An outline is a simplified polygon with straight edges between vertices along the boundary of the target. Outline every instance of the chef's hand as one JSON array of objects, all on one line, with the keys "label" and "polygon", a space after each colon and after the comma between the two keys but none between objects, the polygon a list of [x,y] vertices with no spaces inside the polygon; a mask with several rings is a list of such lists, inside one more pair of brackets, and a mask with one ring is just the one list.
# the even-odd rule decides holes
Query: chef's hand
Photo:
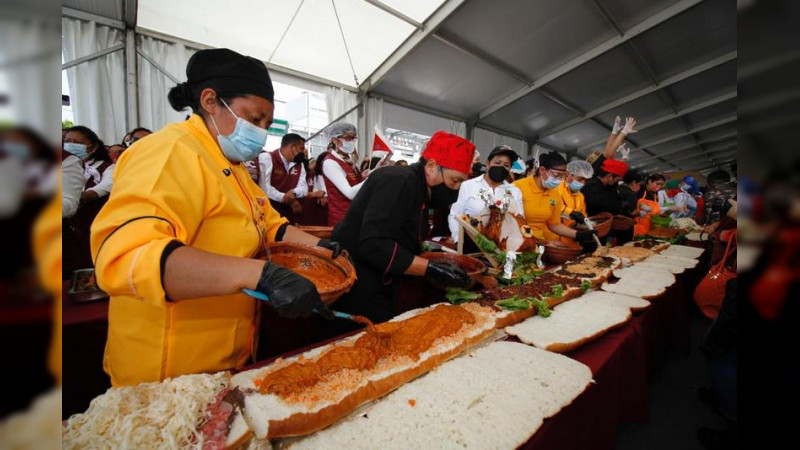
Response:
[{"label": "chef's hand", "polygon": [[594,242],[593,235],[597,235],[597,230],[578,230],[576,234],[575,238],[579,243],[586,244]]},{"label": "chef's hand", "polygon": [[328,249],[332,251],[332,257],[333,259],[337,258],[340,254],[342,249],[340,243],[326,239],[320,239],[317,244],[317,246],[322,247]]},{"label": "chef's hand", "polygon": [[433,262],[429,262],[424,276],[448,287],[465,287],[471,280],[465,271],[459,267],[453,265]]},{"label": "chef's hand", "polygon": [[644,204],[643,204],[641,205],[640,206],[640,210],[644,211],[648,213],[652,212],[652,207],[648,205]]},{"label": "chef's hand", "polygon": [[573,212],[569,214],[570,219],[574,221],[579,224],[583,224],[584,223],[586,219],[584,215],[581,212],[577,211],[573,211]]},{"label": "chef's hand", "polygon": [[265,294],[269,297],[271,303],[282,317],[291,318],[304,318],[315,312],[319,313],[327,318],[333,315],[323,303],[315,286],[311,281],[289,270],[267,261],[262,270],[260,278],[257,285],[256,290]]}]

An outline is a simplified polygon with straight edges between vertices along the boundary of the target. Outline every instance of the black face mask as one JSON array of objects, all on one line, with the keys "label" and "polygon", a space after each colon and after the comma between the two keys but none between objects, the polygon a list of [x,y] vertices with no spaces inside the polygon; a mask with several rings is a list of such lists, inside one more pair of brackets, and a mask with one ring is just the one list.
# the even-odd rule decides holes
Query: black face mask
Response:
[{"label": "black face mask", "polygon": [[480,174],[485,172],[485,167],[483,164],[479,163],[474,163],[471,168],[472,174]]},{"label": "black face mask", "polygon": [[489,168],[488,173],[489,179],[494,182],[499,183],[507,179],[509,174],[508,170],[502,166],[493,166]]},{"label": "black face mask", "polygon": [[[449,188],[444,182],[431,187],[430,201],[432,206],[448,206],[454,203],[458,198],[458,190]],[[440,171],[444,180],[442,167],[440,165]]]}]

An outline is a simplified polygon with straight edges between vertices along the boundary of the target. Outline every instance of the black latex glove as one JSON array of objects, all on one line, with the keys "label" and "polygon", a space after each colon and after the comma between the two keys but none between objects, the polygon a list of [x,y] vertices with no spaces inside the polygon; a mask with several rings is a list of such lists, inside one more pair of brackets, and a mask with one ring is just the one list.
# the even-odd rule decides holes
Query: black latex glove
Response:
[{"label": "black latex glove", "polygon": [[269,302],[278,312],[282,317],[291,318],[304,318],[316,312],[327,318],[333,318],[331,311],[324,305],[314,284],[307,279],[287,269],[267,261],[264,267],[257,285],[256,290],[265,294],[269,297]]},{"label": "black latex glove", "polygon": [[584,244],[593,243],[594,241],[593,235],[597,235],[597,230],[578,230],[575,238],[577,242]]},{"label": "black latex glove", "polygon": [[335,241],[331,241],[327,239],[320,239],[317,244],[317,246],[325,248],[331,250],[333,259],[337,258],[340,254],[342,249],[340,244]]},{"label": "black latex glove", "polygon": [[581,212],[577,211],[573,211],[573,212],[569,214],[569,217],[578,224],[582,224],[584,223],[586,219],[584,215]]},{"label": "black latex glove", "polygon": [[451,264],[429,262],[424,276],[448,287],[465,287],[471,280],[465,271],[459,267]]}]

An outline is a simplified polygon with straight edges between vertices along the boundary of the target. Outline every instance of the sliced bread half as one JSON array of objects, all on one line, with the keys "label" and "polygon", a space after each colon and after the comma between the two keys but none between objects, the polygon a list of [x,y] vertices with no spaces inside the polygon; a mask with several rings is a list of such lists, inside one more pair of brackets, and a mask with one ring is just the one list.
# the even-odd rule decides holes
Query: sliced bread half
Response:
[{"label": "sliced bread half", "polygon": [[569,358],[513,342],[495,342],[446,363],[427,375],[403,386],[379,401],[324,430],[302,439],[284,443],[285,447],[297,450],[325,448],[372,449],[387,450],[417,448],[469,449],[512,449],[523,444],[533,436],[545,418],[552,416],[579,396],[591,382],[592,375],[588,367]]}]

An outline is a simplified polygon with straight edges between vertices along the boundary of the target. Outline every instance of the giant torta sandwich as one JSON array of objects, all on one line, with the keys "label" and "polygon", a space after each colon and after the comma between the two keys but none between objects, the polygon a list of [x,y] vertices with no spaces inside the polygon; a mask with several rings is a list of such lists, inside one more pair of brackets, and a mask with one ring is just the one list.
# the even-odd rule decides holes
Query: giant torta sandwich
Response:
[{"label": "giant torta sandwich", "polygon": [[362,404],[380,397],[448,360],[491,334],[495,326],[492,310],[473,303],[460,306],[441,304],[408,312],[366,331],[291,358],[277,361],[268,366],[240,373],[232,377],[232,384],[244,392],[245,417],[258,439],[305,435],[329,426]]}]

